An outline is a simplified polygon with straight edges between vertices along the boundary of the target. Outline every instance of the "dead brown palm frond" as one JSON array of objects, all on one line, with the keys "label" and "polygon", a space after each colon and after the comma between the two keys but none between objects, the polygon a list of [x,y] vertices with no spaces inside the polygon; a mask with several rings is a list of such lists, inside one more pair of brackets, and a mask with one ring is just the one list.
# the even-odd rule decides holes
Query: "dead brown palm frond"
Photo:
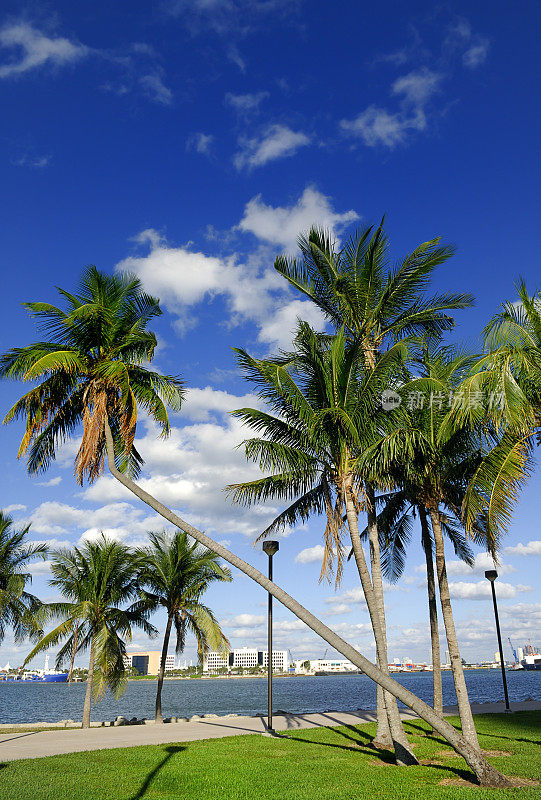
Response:
[{"label": "dead brown palm frond", "polygon": [[324,493],[325,500],[326,524],[323,536],[324,546],[322,563],[319,581],[327,580],[329,583],[334,575],[336,589],[340,586],[343,573],[343,547],[342,536],[344,527],[343,512],[343,503],[341,497],[337,495],[334,505],[330,489]]}]

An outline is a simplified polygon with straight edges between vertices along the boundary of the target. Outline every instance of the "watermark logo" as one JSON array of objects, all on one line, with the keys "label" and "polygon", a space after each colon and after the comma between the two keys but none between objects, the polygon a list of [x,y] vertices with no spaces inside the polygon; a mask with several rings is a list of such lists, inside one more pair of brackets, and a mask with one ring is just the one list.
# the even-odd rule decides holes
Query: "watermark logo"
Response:
[{"label": "watermark logo", "polygon": [[382,392],[381,399],[381,403],[383,410],[390,411],[394,409],[399,407],[402,401],[401,396],[396,392],[392,390],[388,389]]}]

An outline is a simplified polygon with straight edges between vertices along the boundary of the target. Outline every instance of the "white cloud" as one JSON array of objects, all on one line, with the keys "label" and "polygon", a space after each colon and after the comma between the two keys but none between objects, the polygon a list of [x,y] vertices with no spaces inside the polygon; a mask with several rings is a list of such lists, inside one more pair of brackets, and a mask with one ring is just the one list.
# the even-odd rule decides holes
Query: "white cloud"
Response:
[{"label": "white cloud", "polygon": [[[491,597],[491,590],[489,581],[486,580],[478,582],[468,582],[464,581],[458,582],[449,582],[449,588],[451,597],[457,599],[482,600]],[[498,599],[509,599],[515,597],[517,593],[532,591],[532,587],[519,584],[515,586],[504,582],[498,581],[496,585],[496,591]]]},{"label": "white cloud", "polygon": [[237,615],[230,619],[225,620],[222,624],[229,627],[236,627],[241,626],[248,628],[257,627],[266,622],[266,615],[254,615],[245,613]]},{"label": "white cloud", "polygon": [[[40,534],[46,538],[46,543],[53,547],[65,546],[76,537],[79,540],[95,538],[102,532],[109,536],[135,544],[143,543],[149,530],[158,530],[164,527],[163,519],[143,507],[135,507],[127,502],[108,502],[98,509],[80,508],[53,501],[48,501],[39,505],[32,513],[27,521],[31,523],[32,535]],[[72,540],[66,539],[71,535]],[[60,541],[58,537],[63,537]]]},{"label": "white cloud", "polygon": [[142,75],[139,79],[139,83],[147,97],[154,102],[163,105],[170,105],[173,101],[173,93],[163,82],[162,78],[158,72]]},{"label": "white cloud", "polygon": [[135,272],[141,279],[148,290],[163,297],[165,305],[188,306],[201,301],[207,293],[214,293],[225,287],[234,269],[234,262],[230,261],[226,262],[218,258],[192,251],[185,247],[169,247],[152,228],[140,233],[138,239],[141,243],[147,240],[152,248],[147,256],[126,258],[117,265],[117,269]]},{"label": "white cloud", "polygon": [[261,323],[259,339],[264,342],[268,342],[270,346],[277,345],[283,349],[287,349],[290,345],[299,319],[306,321],[316,330],[320,332],[325,329],[325,319],[323,313],[313,304],[299,300],[294,300],[279,307],[266,321]]},{"label": "white cloud", "polygon": [[256,93],[236,94],[229,92],[224,96],[224,102],[238,112],[238,113],[245,114],[258,111],[262,101],[269,97],[269,92],[265,91],[261,91]]},{"label": "white cloud", "polygon": [[261,271],[256,264],[240,263],[233,257],[224,259],[191,250],[187,247],[172,247],[163,242],[156,231],[148,230],[139,235],[139,241],[146,240],[152,245],[149,254],[141,257],[128,257],[117,265],[117,269],[126,270],[136,273],[142,280],[146,289],[161,298],[164,306],[177,315],[177,329],[180,334],[195,323],[189,311],[190,307],[216,296],[223,296],[228,304],[233,324],[239,318],[257,321],[268,320],[277,302],[271,293],[276,290],[286,290],[282,280],[274,270],[268,269]]},{"label": "white cloud", "polygon": [[[259,327],[259,340],[271,347],[289,347],[297,317],[307,320],[319,331],[324,327],[323,316],[312,303],[298,299],[291,300],[291,291],[286,283],[268,263],[272,261],[267,251],[265,260],[257,254],[242,261],[235,256],[222,258],[191,250],[188,246],[171,247],[155,229],[146,229],[135,238],[138,243],[151,245],[147,255],[129,257],[117,264],[117,269],[134,272],[141,278],[147,290],[161,298],[164,306],[177,316],[176,328],[181,333],[196,322],[191,309],[198,304],[221,295],[228,305],[231,325],[248,319]],[[297,202],[290,207],[272,207],[263,203],[260,196],[255,197],[246,205],[243,217],[233,231],[251,232],[263,242],[293,248],[299,232],[314,223],[323,225],[339,231],[358,216],[353,210],[341,214],[334,211],[329,198],[319,192],[313,187],[307,187]]]},{"label": "white cloud", "polygon": [[414,107],[421,107],[425,105],[438,90],[442,76],[425,68],[408,74],[397,79],[392,86],[392,93],[396,95],[402,95],[405,102]]},{"label": "white cloud", "polygon": [[465,18],[459,17],[454,23],[449,26],[447,36],[444,42],[444,49],[454,54],[458,52],[462,51],[462,62],[464,66],[470,69],[475,69],[486,61],[490,47],[490,42],[488,39],[473,33],[471,25]]},{"label": "white cloud", "polygon": [[500,616],[510,619],[518,626],[526,627],[529,626],[541,626],[541,603],[519,603],[508,606],[502,606],[500,610]]},{"label": "white cloud", "polygon": [[316,545],[312,547],[304,549],[297,554],[295,558],[295,563],[305,564],[321,562],[324,554],[324,547],[321,545]]},{"label": "white cloud", "polygon": [[186,150],[194,150],[198,153],[204,155],[209,155],[211,151],[214,140],[214,136],[211,134],[206,134],[202,132],[197,132],[188,138],[186,145]]},{"label": "white cloud", "polygon": [[[363,590],[361,585],[350,589],[348,589],[338,594],[330,596],[325,599],[325,603],[329,604],[334,606],[338,604],[360,603],[364,605],[366,604]],[[402,591],[408,591],[395,584],[391,584],[385,581],[384,580],[383,587],[384,593]]]},{"label": "white cloud", "polygon": [[505,552],[511,554],[521,556],[528,556],[541,555],[541,540],[533,540],[525,544],[519,543],[515,546],[509,546],[505,548]]},{"label": "white cloud", "polygon": [[341,128],[345,133],[359,137],[367,146],[373,147],[380,144],[392,148],[404,141],[407,131],[411,129],[410,121],[402,119],[401,114],[391,113],[385,109],[371,105],[354,119],[341,121]]},{"label": "white cloud", "polygon": [[232,39],[247,35],[257,30],[269,15],[288,16],[295,12],[300,4],[298,0],[165,0],[164,6],[171,15],[179,18],[194,33],[207,34],[211,30],[229,41],[228,56],[233,62],[242,61],[241,71],[245,72],[244,64]]},{"label": "white cloud", "polygon": [[280,124],[274,124],[267,128],[261,137],[249,138],[244,137],[239,140],[240,150],[234,157],[234,163],[238,170],[245,168],[249,169],[264,165],[272,161],[294,155],[302,147],[307,146],[310,142],[310,137],[302,132],[295,132],[288,127]]},{"label": "white cloud", "polygon": [[[256,465],[246,461],[243,450],[237,447],[247,435],[246,429],[233,417],[225,417],[222,425],[216,422],[198,423],[173,429],[169,439],[160,439],[158,430],[148,422],[145,434],[137,440],[137,446],[145,459],[145,476],[138,480],[139,485],[200,528],[221,537],[236,533],[252,538],[261,533],[278,512],[277,508],[265,505],[246,508],[235,505],[228,500],[223,490],[225,485],[259,477],[261,473]],[[104,476],[85,490],[84,497],[88,502],[109,504],[113,508],[127,503],[134,498],[123,486],[109,476]],[[125,521],[99,522],[110,527],[127,527],[130,523],[129,517]],[[100,523],[90,520],[86,526],[100,527]]]},{"label": "white cloud", "polygon": [[5,506],[2,510],[4,514],[8,515],[12,513],[17,511],[21,511],[26,510],[27,506],[23,504],[19,504],[15,503],[17,504],[13,504]]},{"label": "white cloud", "polygon": [[308,626],[302,621],[298,619],[291,620],[279,621],[274,622],[273,627],[276,631],[280,632],[284,632],[301,630],[308,629]]},{"label": "white cloud", "polygon": [[182,417],[199,422],[212,420],[214,415],[223,416],[240,407],[261,407],[262,402],[256,394],[236,395],[207,386],[203,389],[195,388],[189,389],[182,407]]},{"label": "white cloud", "polygon": [[325,612],[326,616],[331,616],[347,614],[352,612],[353,610],[350,606],[344,603],[337,603],[330,609]]},{"label": "white cloud", "polygon": [[14,166],[24,167],[32,169],[44,169],[51,163],[52,157],[49,155],[34,155],[29,153],[25,153],[11,161]]},{"label": "white cloud", "polygon": [[60,484],[62,480],[63,479],[59,476],[55,477],[54,477],[47,481],[41,482],[37,482],[39,486],[47,488],[56,486]]},{"label": "white cloud", "polygon": [[[487,552],[482,552],[475,555],[473,566],[469,568],[468,564],[461,560],[451,560],[446,562],[447,574],[453,576],[463,576],[484,575],[485,570],[493,570],[495,566],[494,562],[491,556]],[[505,563],[502,559],[496,567],[498,571],[499,575],[507,574],[511,572],[516,572],[516,570],[512,565]],[[420,565],[419,571],[426,572],[426,565]]]},{"label": "white cloud", "polygon": [[370,147],[381,145],[391,149],[405,142],[411,131],[423,131],[427,126],[425,107],[438,90],[443,75],[424,68],[398,78],[391,87],[391,94],[401,97],[400,108],[397,112],[392,112],[384,108],[371,105],[352,120],[342,120],[340,124],[342,129],[346,134],[359,138],[366,145]]},{"label": "white cloud", "polygon": [[252,233],[260,240],[284,247],[289,251],[295,251],[297,238],[301,232],[305,232],[315,225],[330,229],[336,235],[352,222],[360,218],[353,209],[339,214],[333,209],[330,198],[320,192],[313,186],[307,186],[297,201],[289,206],[271,206],[263,202],[261,195],[254,196],[246,205],[243,216],[237,227],[238,230]]},{"label": "white cloud", "polygon": [[462,59],[463,63],[467,68],[474,69],[484,63],[487,59],[490,47],[489,40],[484,39],[479,42],[471,46],[463,55]]},{"label": "white cloud", "polygon": [[18,51],[18,57],[0,66],[0,78],[6,78],[20,75],[45,65],[60,66],[73,63],[87,56],[91,51],[88,47],[63,37],[49,36],[28,23],[23,21],[5,25],[0,31],[0,48]]}]

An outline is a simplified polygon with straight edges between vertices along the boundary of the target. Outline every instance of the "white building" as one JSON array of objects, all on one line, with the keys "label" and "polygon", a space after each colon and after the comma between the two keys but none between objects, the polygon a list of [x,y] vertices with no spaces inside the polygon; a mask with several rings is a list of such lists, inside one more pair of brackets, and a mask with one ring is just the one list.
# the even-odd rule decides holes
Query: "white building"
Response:
[{"label": "white building", "polygon": [[232,668],[244,668],[246,669],[258,666],[258,650],[256,649],[244,647],[240,649],[234,649],[231,653],[229,663]]},{"label": "white building", "polygon": [[225,667],[226,668],[229,666],[228,661],[223,658],[222,655],[214,651],[208,651],[203,660],[203,672],[209,672],[214,673]]},{"label": "white building", "polygon": [[315,672],[343,672],[358,671],[358,667],[348,660],[344,659],[317,659],[315,660],[310,660],[310,671]]},{"label": "white building", "polygon": [[[214,651],[209,651],[206,655],[203,662],[203,672],[217,672],[222,668],[233,669],[240,668],[247,669],[258,667],[262,669],[267,669],[268,661],[268,651],[263,651],[252,648],[246,647],[232,650],[226,660],[218,653]],[[272,665],[274,671],[281,672],[287,672],[289,664],[287,651],[273,651]]]},{"label": "white building", "polygon": [[[289,667],[288,651],[279,651],[273,650],[272,657],[272,667],[273,671],[282,672],[287,672]],[[260,662],[266,670],[268,667],[268,650],[263,651],[259,651],[258,656],[262,657]]]},{"label": "white building", "polygon": [[321,672],[333,672],[340,673],[358,671],[358,668],[348,660],[335,658],[337,659],[315,659],[295,660],[294,665],[296,674],[303,674]]}]

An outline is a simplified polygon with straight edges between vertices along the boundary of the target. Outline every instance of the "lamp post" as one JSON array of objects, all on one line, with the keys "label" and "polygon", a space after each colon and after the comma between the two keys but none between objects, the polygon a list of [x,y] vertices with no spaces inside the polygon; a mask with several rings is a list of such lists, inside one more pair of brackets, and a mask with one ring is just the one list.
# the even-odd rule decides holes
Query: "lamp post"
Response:
[{"label": "lamp post", "polygon": [[491,585],[493,603],[497,636],[500,656],[500,662],[504,692],[506,712],[511,712],[509,701],[504,659],[499,620],[495,588],[495,582],[498,575],[497,571],[495,569],[485,571],[485,576]]},{"label": "lamp post", "polygon": [[[268,592],[268,716],[267,723],[268,733],[272,735],[274,732],[272,721],[272,608],[273,596]],[[268,576],[269,580],[273,581],[273,556],[279,549],[279,542],[275,540],[268,540],[263,543],[263,550],[269,557]]]}]

